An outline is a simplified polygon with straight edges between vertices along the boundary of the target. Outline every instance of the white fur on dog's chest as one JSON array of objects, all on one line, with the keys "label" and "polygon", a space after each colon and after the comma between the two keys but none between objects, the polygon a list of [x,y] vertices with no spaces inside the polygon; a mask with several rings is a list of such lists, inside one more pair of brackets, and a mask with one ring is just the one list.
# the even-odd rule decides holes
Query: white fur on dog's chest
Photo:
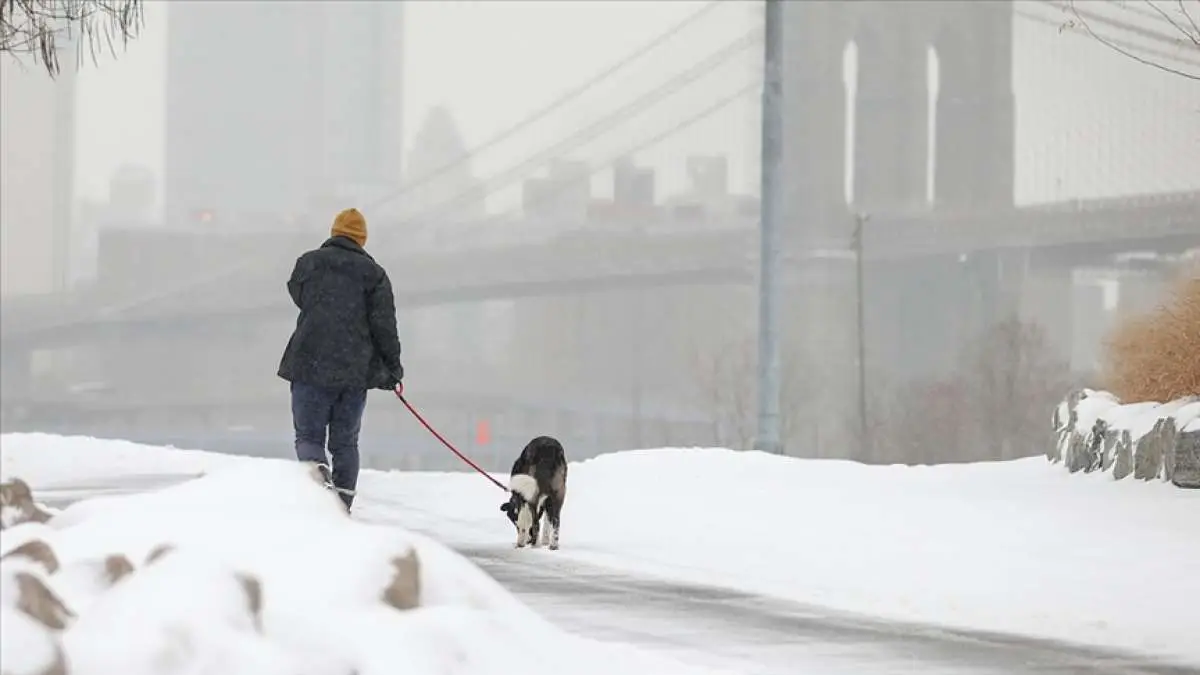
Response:
[{"label": "white fur on dog's chest", "polygon": [[537,500],[539,491],[537,481],[533,476],[526,474],[518,474],[510,477],[510,490],[519,494],[522,498],[528,502],[533,502]]}]

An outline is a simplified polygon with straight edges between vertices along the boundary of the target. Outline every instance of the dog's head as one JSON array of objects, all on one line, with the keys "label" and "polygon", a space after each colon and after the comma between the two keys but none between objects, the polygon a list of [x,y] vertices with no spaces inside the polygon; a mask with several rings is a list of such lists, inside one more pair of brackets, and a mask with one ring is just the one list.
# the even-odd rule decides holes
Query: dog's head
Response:
[{"label": "dog's head", "polygon": [[530,499],[536,499],[536,484],[522,476],[518,476],[514,481],[510,494],[509,500],[501,504],[500,510],[504,512],[517,530],[517,546],[524,546],[532,542],[532,532],[536,518],[536,504]]},{"label": "dog's head", "polygon": [[511,522],[516,525],[518,518],[518,513],[521,505],[525,503],[522,497],[516,492],[510,492],[510,499],[500,505],[500,510],[505,513]]}]

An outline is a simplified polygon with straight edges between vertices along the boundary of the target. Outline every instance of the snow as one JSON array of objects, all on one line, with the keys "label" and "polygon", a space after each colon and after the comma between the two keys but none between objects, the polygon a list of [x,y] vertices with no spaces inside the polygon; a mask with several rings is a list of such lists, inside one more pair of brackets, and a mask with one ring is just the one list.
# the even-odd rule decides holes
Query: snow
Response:
[{"label": "snow", "polygon": [[1056,410],[1052,420],[1057,431],[1065,427],[1069,418],[1070,407],[1067,401],[1063,400],[1056,408]]},{"label": "snow", "polygon": [[1197,426],[1197,422],[1200,421],[1200,400],[1193,400],[1181,406],[1173,412],[1176,422],[1177,428],[1185,431]]},{"label": "snow", "polygon": [[1119,405],[1119,401],[1111,394],[1107,392],[1091,390],[1085,390],[1084,397],[1076,404],[1077,421],[1075,427],[1076,432],[1082,435],[1086,435],[1090,433],[1097,419],[1103,416],[1112,408]]},{"label": "snow", "polygon": [[[1200,641],[1194,640],[1195,610],[1200,598],[1200,544],[1195,530],[1200,494],[1156,481],[1113,482],[1107,474],[1068,474],[1037,457],[1006,462],[927,466],[866,466],[844,461],[808,460],[718,449],[662,449],[616,453],[572,464],[560,551],[530,550],[527,555],[587,563],[683,582],[713,584],[876,617],[1036,636],[1138,651],[1200,663]],[[265,495],[238,489],[237,472],[223,478],[217,472],[183,487],[142,497],[107,499],[111,506],[74,505],[57,518],[82,541],[120,541],[132,560],[183,522],[198,549],[238,561],[279,584],[297,611],[271,623],[304,658],[372,654],[375,632],[392,636],[380,641],[404,651],[410,634],[422,664],[444,665],[435,644],[467,652],[462,672],[489,672],[484,661],[546,656],[545,642],[528,631],[513,635],[526,621],[488,619],[529,613],[469,562],[427,538],[403,531],[381,538],[367,524],[351,528],[310,500],[299,486]],[[356,520],[398,522],[453,546],[510,548],[516,535],[498,507],[505,495],[473,473],[365,472],[360,480]],[[105,458],[107,441],[9,435],[3,437],[5,475],[38,475],[40,481],[69,486],[76,470],[92,477],[121,474]],[[411,613],[351,612],[381,580],[371,563],[411,543],[434,573],[435,605]],[[206,494],[214,495],[203,509],[220,515],[247,512],[270,524],[270,535],[260,542],[264,529],[243,522],[216,538],[201,526],[213,516],[184,513]],[[144,449],[143,474],[176,472],[177,450]],[[306,595],[328,608],[318,623],[302,619]],[[94,458],[102,467],[52,462],[61,447],[64,458]],[[327,573],[340,566],[364,570],[357,582]],[[282,569],[273,548],[288,548],[297,570]],[[188,469],[208,470],[205,455],[182,455]],[[465,626],[487,649],[465,643],[451,626]],[[334,562],[322,549],[351,547],[359,551]],[[131,528],[120,521],[156,522],[149,510],[162,511],[158,524]],[[57,543],[77,557],[88,547]],[[286,514],[304,509],[303,527]],[[234,489],[238,506],[220,503]],[[478,653],[520,653],[482,660]],[[120,518],[108,518],[109,508],[125,510]],[[220,490],[201,487],[219,480],[226,482]],[[256,467],[274,460],[244,460]]]},{"label": "snow", "polygon": [[[1114,483],[1106,474],[1074,475],[1051,468],[1042,458],[963,465],[873,467],[839,461],[793,459],[715,449],[666,449],[619,453],[573,464],[562,526],[562,550],[534,555],[555,555],[685,582],[714,584],[857,613],[925,623],[1039,636],[1200,661],[1200,641],[1195,640],[1195,607],[1200,605],[1200,577],[1184,571],[1200,568],[1200,538],[1195,536],[1200,494],[1157,482]],[[501,497],[471,475],[391,473],[366,475],[360,489],[388,502],[375,511],[364,504],[363,514],[410,508],[411,525],[446,539],[476,546],[512,540],[511,526],[490,517]]]},{"label": "snow", "polygon": [[[1086,394],[1076,406],[1077,420],[1075,431],[1081,435],[1089,434],[1097,420],[1103,418],[1111,429],[1130,431],[1132,440],[1136,442],[1150,432],[1159,420],[1168,417],[1174,417],[1178,428],[1185,429],[1196,419],[1200,417],[1200,401],[1194,397],[1178,399],[1167,403],[1147,402],[1120,404],[1117,398],[1110,393],[1086,390]],[[1068,405],[1065,400],[1059,405],[1060,414],[1064,420],[1067,414],[1061,410]]]},{"label": "snow", "polygon": [[1080,423],[1076,427],[1076,432],[1085,435],[1089,433],[1096,419],[1103,418],[1111,430],[1122,431],[1129,431],[1131,440],[1134,444],[1151,432],[1161,419],[1174,417],[1176,428],[1187,432],[1196,419],[1200,419],[1200,402],[1191,398],[1178,399],[1164,404],[1156,402],[1144,402],[1129,404],[1109,404],[1116,399],[1103,398],[1099,399],[1088,398],[1080,402],[1081,409],[1087,401],[1098,401],[1089,404],[1085,411],[1089,418],[1087,426],[1083,426],[1083,413],[1080,413]]},{"label": "snow", "polygon": [[[197,476],[209,469],[243,462],[246,458],[198,451],[169,448],[169,459],[164,461],[164,448],[114,440],[88,439],[93,442],[65,442],[58,436],[33,433],[29,434],[4,434],[0,443],[0,475],[19,477],[43,490],[56,488],[56,483],[66,482],[77,488],[118,477],[158,476],[165,473]],[[10,447],[20,450],[10,452]]]},{"label": "snow", "polygon": [[1132,439],[1135,442],[1151,430],[1158,417],[1157,412],[1161,404],[1154,402],[1138,403],[1114,406],[1105,411],[1103,416],[1111,430],[1130,430]]},{"label": "snow", "polygon": [[[22,675],[49,672],[56,659],[58,647],[50,630],[18,610],[5,606],[0,608],[0,659],[5,675]],[[8,645],[20,645],[20,649],[10,649]]]},{"label": "snow", "polygon": [[[37,575],[75,614],[60,638],[73,675],[219,675],[380,675],[393,673],[508,674],[517,662],[524,673],[699,672],[625,646],[590,641],[559,631],[507,592],[472,563],[424,535],[347,518],[336,496],[318,485],[299,462],[241,459],[90,439],[29,435],[3,436],[3,478],[25,477],[38,497],[40,486],[117,478],[122,474],[207,474],[175,486],[127,496],[97,498],[74,503],[47,524],[22,524],[0,532],[0,550],[6,553],[36,538],[51,545],[61,565],[53,574],[16,555],[0,563],[4,672],[16,675],[35,673],[54,656],[56,638],[17,610],[15,573],[23,571]],[[382,594],[395,575],[394,560],[415,553],[420,566],[420,606],[402,610],[384,603]],[[115,582],[104,575],[104,560],[120,554],[136,569]],[[172,550],[150,562],[150,554],[165,543]]]},{"label": "snow", "polygon": [[1158,407],[1155,411],[1158,418],[1174,417],[1177,423],[1181,422],[1188,421],[1197,413],[1196,402],[1193,398],[1182,398],[1164,404]]}]

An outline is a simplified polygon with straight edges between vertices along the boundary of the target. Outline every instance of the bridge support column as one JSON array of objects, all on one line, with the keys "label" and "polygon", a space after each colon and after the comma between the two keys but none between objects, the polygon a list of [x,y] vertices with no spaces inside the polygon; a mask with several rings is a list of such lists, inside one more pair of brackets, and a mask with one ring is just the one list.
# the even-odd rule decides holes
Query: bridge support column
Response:
[{"label": "bridge support column", "polygon": [[943,24],[943,31],[934,41],[938,56],[939,88],[936,106],[935,199],[941,205],[967,209],[1006,207],[1013,205],[1015,168],[1015,97],[1012,86],[1013,3],[974,3],[970,12],[963,12],[958,20]]},{"label": "bridge support column", "polygon": [[963,338],[973,330],[978,320],[979,304],[972,299],[973,285],[967,281],[967,263],[955,255],[898,260],[869,261],[864,277],[866,304],[867,359],[869,368],[877,371],[891,385],[945,376],[951,371],[955,354]]},{"label": "bridge support column", "polygon": [[1025,250],[999,252],[991,251],[871,262],[866,275],[868,363],[884,370],[895,383],[944,378],[954,374],[961,352],[998,322],[1021,316],[1021,298],[1028,262]]},{"label": "bridge support column", "polygon": [[[1031,259],[1031,265],[1020,300],[1022,319],[1040,328],[1044,332],[1048,348],[1052,350],[1055,356],[1070,362],[1074,351],[1075,335],[1080,313],[1074,297],[1073,265],[1061,264],[1041,257]],[[1088,331],[1085,339],[1093,341],[1095,333]]]},{"label": "bridge support column", "polygon": [[[948,255],[915,259],[866,261],[863,277],[863,321],[865,400],[868,425],[873,426],[888,410],[881,408],[908,385],[950,380],[956,376],[960,355],[990,326],[1016,308],[1016,299],[1008,279],[1000,271],[1011,270],[1014,260],[1002,265],[995,256],[965,257]],[[861,440],[859,422],[864,400],[859,395],[857,288],[852,262],[828,261],[819,267],[811,264],[809,278],[801,279],[789,297],[795,298],[791,339],[801,350],[788,356],[801,359],[803,366],[790,368],[791,375],[805,374],[792,390],[788,408],[804,411],[793,422],[794,433],[805,435],[792,444],[811,456],[886,461],[897,459],[860,456]]]},{"label": "bridge support column", "polygon": [[[940,255],[909,259],[867,261],[864,279],[868,420],[872,425],[925,403],[911,400],[913,386],[928,393],[947,387],[978,386],[971,364],[988,333],[999,322],[1020,317],[1020,294],[1024,286],[1026,258],[1023,251]],[[871,460],[900,461],[915,457],[872,457]]]},{"label": "bridge support column", "polygon": [[976,285],[980,318],[983,329],[998,322],[1021,317],[1021,298],[1028,272],[1029,264],[1028,252],[1022,249],[977,252],[970,255],[966,261]]},{"label": "bridge support column", "polygon": [[510,365],[513,383],[531,392],[529,398],[538,398],[543,394],[549,399],[566,400],[573,396],[582,374],[579,356],[583,351],[585,303],[577,297],[535,297],[516,300],[513,307],[514,325],[513,338],[510,344]]}]

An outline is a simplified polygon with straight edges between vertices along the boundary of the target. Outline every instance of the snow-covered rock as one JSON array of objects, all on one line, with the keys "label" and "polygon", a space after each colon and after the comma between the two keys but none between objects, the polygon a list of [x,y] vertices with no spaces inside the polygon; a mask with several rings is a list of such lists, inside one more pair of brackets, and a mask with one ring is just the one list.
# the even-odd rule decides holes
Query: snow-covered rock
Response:
[{"label": "snow-covered rock", "polygon": [[[46,522],[24,519],[0,532],[0,674],[15,675],[389,675],[393,673],[506,675],[517,662],[524,673],[686,672],[679,664],[563,634],[513,597],[477,567],[436,542],[403,530],[351,520],[339,498],[313,481],[308,469],[295,461],[261,460],[224,464],[189,482],[153,492],[74,503]],[[28,485],[15,479],[8,485],[17,485],[22,504],[33,503]]]},{"label": "snow-covered rock", "polygon": [[17,478],[0,484],[0,530],[27,522],[45,522],[50,519],[51,514],[33,500],[32,492],[29,485],[23,480]]},{"label": "snow-covered rock", "polygon": [[1149,402],[1122,404],[1111,393],[1081,388],[1068,394],[1055,409],[1052,420],[1056,436],[1053,449],[1047,453],[1051,461],[1062,462],[1070,472],[1108,472],[1118,481],[1131,475],[1140,480],[1162,479],[1181,487],[1200,487],[1200,456],[1196,448],[1200,427],[1200,397],[1189,397],[1165,403]]},{"label": "snow-covered rock", "polygon": [[1188,488],[1200,489],[1200,417],[1193,420],[1177,435],[1172,470],[1172,480],[1176,486]]},{"label": "snow-covered rock", "polygon": [[8,607],[0,607],[0,658],[4,675],[66,675],[68,671],[60,641],[56,633],[19,610]]}]

